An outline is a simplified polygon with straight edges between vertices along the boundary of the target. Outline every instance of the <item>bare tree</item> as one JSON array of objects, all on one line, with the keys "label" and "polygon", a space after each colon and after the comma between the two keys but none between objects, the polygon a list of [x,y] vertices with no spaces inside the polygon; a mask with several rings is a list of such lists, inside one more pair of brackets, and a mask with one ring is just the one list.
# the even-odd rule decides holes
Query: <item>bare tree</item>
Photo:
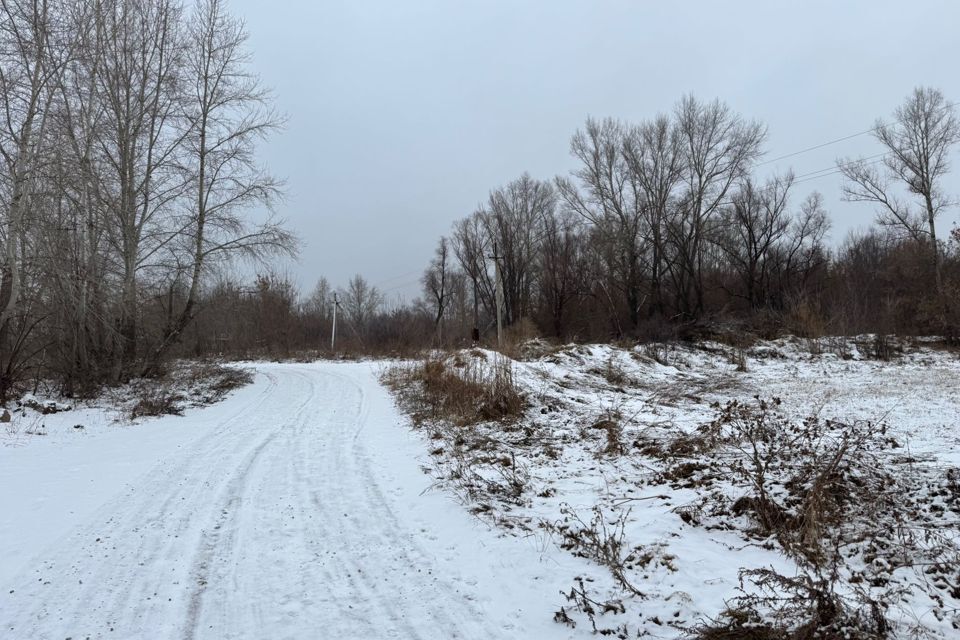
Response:
[{"label": "bare tree", "polygon": [[102,379],[96,354],[106,351],[105,346],[113,332],[112,314],[106,308],[109,288],[108,269],[113,258],[105,245],[108,227],[100,184],[109,170],[99,147],[106,135],[103,129],[104,109],[99,89],[99,79],[106,48],[106,33],[103,0],[84,0],[67,5],[65,18],[76,53],[69,58],[58,88],[57,114],[58,162],[55,172],[59,186],[52,190],[63,201],[56,208],[65,215],[54,227],[61,232],[47,237],[69,236],[70,241],[66,246],[49,250],[51,271],[46,281],[59,284],[59,296],[56,306],[65,315],[63,335],[57,342],[63,349],[64,390],[72,395],[78,383],[80,393],[93,391]]},{"label": "bare tree", "polygon": [[766,130],[760,123],[745,121],[719,100],[706,103],[688,95],[680,101],[675,111],[683,153],[685,189],[676,222],[669,226],[672,242],[678,255],[673,273],[681,305],[681,311],[689,316],[696,316],[704,310],[704,289],[703,272],[709,237],[714,230],[713,223],[733,186],[746,175],[761,151],[761,146],[766,136]]},{"label": "bare tree", "polygon": [[421,281],[427,301],[434,313],[434,330],[439,344],[443,344],[443,322],[449,300],[450,290],[450,258],[447,237],[441,237],[435,250],[434,256],[422,277]]},{"label": "bare tree", "polygon": [[628,131],[623,123],[609,118],[602,121],[588,119],[584,129],[576,132],[570,143],[571,154],[580,162],[580,167],[572,173],[576,181],[561,177],[557,181],[558,190],[567,207],[589,222],[610,248],[607,263],[614,276],[613,280],[625,300],[632,330],[637,327],[644,298],[643,232],[646,212],[645,195],[637,175],[628,162],[624,150]]},{"label": "bare tree", "polygon": [[[824,268],[828,262],[827,252],[824,248],[824,240],[831,226],[830,220],[823,206],[823,196],[817,192],[811,192],[802,203],[798,214],[794,216],[780,249],[779,272],[781,299],[786,293],[797,294],[806,291],[813,276]],[[784,300],[780,299],[777,304],[781,307]]]},{"label": "bare tree", "polygon": [[495,283],[488,267],[488,255],[492,248],[484,230],[482,219],[482,211],[477,211],[455,223],[451,239],[451,245],[460,267],[470,281],[473,312],[473,328],[478,334],[481,329],[480,309],[482,305],[486,317],[492,317],[494,312]]},{"label": "bare tree", "polygon": [[[955,108],[938,89],[919,87],[895,110],[893,123],[877,122],[872,134],[887,150],[882,162],[885,170],[881,171],[865,160],[837,162],[847,181],[844,187],[845,198],[850,201],[866,202],[879,205],[878,219],[881,224],[901,229],[915,240],[928,244],[935,286],[945,314],[949,314],[950,304],[944,283],[935,221],[951,202],[942,189],[942,180],[949,170],[949,153],[960,139],[960,125]],[[898,186],[920,201],[918,205],[898,197],[895,191]]]},{"label": "bare tree", "polygon": [[132,375],[138,352],[138,276],[173,237],[169,230],[169,219],[174,202],[183,194],[186,182],[177,164],[177,155],[185,134],[177,121],[182,113],[182,77],[183,57],[182,10],[174,0],[106,0],[101,8],[105,30],[103,63],[98,76],[98,90],[104,101],[104,134],[98,142],[110,171],[100,176],[99,192],[104,199],[109,218],[109,240],[118,256],[121,287],[118,349],[113,376],[117,379]]},{"label": "bare tree", "polygon": [[580,294],[585,287],[580,266],[580,245],[582,239],[577,232],[575,220],[570,217],[574,214],[567,212],[546,216],[542,223],[542,237],[540,253],[539,288],[552,332],[557,337],[563,339],[568,337],[568,319],[570,302]]},{"label": "bare tree", "polygon": [[664,313],[663,282],[667,266],[668,254],[666,230],[672,214],[676,207],[677,189],[683,177],[684,163],[679,130],[666,115],[661,115],[650,122],[630,128],[624,142],[624,155],[631,172],[639,186],[643,196],[642,212],[645,217],[645,229],[648,236],[650,281],[651,315]]},{"label": "bare tree", "polygon": [[[188,290],[184,305],[168,324],[161,340],[147,364],[147,374],[156,368],[164,352],[178,340],[183,331],[194,318],[205,270],[209,264],[238,254],[257,258],[276,253],[293,254],[296,246],[295,238],[272,219],[257,227],[251,227],[242,213],[255,206],[269,207],[280,194],[279,182],[258,167],[255,156],[256,144],[279,126],[279,119],[269,107],[269,95],[248,68],[249,57],[244,48],[246,36],[242,23],[224,11],[223,0],[198,0],[187,34],[186,72],[189,76],[189,90],[185,92],[186,126],[183,166],[188,178],[188,190],[192,203],[184,214],[177,216],[174,233],[181,242],[186,240]],[[171,253],[180,254],[179,247],[170,247]],[[178,268],[173,281],[180,281]]]},{"label": "bare tree", "polygon": [[[6,344],[12,318],[21,305],[26,275],[23,271],[30,262],[26,246],[28,228],[40,225],[39,197],[37,193],[44,164],[49,162],[51,118],[60,77],[72,48],[63,31],[61,6],[51,0],[1,0],[0,5],[0,161],[0,200],[3,249],[3,262],[0,274],[0,347]],[[6,396],[10,375],[3,375],[0,381],[0,398]]]},{"label": "bare tree", "polygon": [[487,206],[482,212],[481,219],[488,238],[488,246],[495,246],[499,255],[504,296],[504,320],[508,326],[530,315],[536,262],[535,257],[538,244],[539,225],[545,216],[551,215],[556,205],[556,196],[551,183],[534,179],[527,173],[490,193]]},{"label": "bare tree", "polygon": [[731,204],[722,210],[723,228],[718,235],[718,243],[738,275],[744,291],[735,295],[743,296],[752,310],[769,304],[771,279],[776,275],[777,253],[791,226],[792,221],[787,210],[789,193],[794,179],[792,173],[782,177],[776,176],[760,187],[755,186],[751,179],[746,179],[731,199]]},{"label": "bare tree", "polygon": [[326,277],[320,277],[314,287],[305,304],[305,309],[309,312],[325,319],[331,315],[333,302],[332,295],[332,289]]},{"label": "bare tree", "polygon": [[356,274],[349,282],[346,288],[339,291],[348,320],[352,325],[353,329],[361,340],[368,329],[371,322],[384,301],[384,297],[377,287],[370,285],[362,275]]},{"label": "bare tree", "polygon": [[[255,161],[255,143],[278,123],[266,95],[248,69],[242,25],[225,14],[223,0],[202,0],[189,15],[177,0],[0,0],[0,289],[0,397],[27,369],[58,377],[65,393],[91,393],[102,383],[157,370],[160,358],[177,344],[207,297],[216,295],[203,289],[213,271],[223,271],[234,257],[290,252],[292,237],[269,217],[264,224],[253,224],[250,210],[269,211],[279,186]],[[238,304],[249,302],[239,290],[227,297]],[[269,294],[291,289],[278,278]],[[249,335],[254,325],[239,323]]]}]

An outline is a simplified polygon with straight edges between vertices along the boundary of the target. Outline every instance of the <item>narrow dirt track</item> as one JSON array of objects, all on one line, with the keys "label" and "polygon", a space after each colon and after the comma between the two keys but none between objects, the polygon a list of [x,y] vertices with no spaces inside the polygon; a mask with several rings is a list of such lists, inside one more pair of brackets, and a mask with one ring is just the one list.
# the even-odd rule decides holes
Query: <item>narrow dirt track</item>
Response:
[{"label": "narrow dirt track", "polygon": [[364,379],[332,365],[264,365],[258,369],[257,393],[248,393],[221,418],[179,455],[169,456],[99,510],[95,516],[37,559],[30,570],[13,581],[0,603],[0,636],[19,639],[110,638],[482,638],[515,637],[523,628],[518,612],[491,611],[475,581],[454,570],[458,548],[441,546],[423,522],[406,516],[405,488],[389,485],[385,452],[370,456],[368,392],[376,388],[369,368]]}]

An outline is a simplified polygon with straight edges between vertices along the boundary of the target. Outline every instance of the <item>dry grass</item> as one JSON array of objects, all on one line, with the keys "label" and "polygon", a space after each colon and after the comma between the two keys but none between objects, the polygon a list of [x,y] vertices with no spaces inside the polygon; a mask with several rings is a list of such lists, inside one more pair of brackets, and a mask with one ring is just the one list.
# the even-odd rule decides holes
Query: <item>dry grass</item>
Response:
[{"label": "dry grass", "polygon": [[162,377],[146,378],[134,381],[130,386],[133,393],[132,405],[129,411],[131,419],[169,415],[182,415],[185,407],[209,405],[220,401],[231,392],[252,382],[254,377],[248,370],[211,363],[191,363],[166,371]]},{"label": "dry grass", "polygon": [[514,380],[512,361],[496,354],[488,361],[485,354],[480,352],[481,357],[471,354],[440,355],[432,354],[415,363],[394,365],[385,371],[383,379],[398,395],[416,421],[447,421],[459,427],[486,421],[510,421],[521,417],[526,406],[526,399]]},{"label": "dry grass", "polygon": [[202,386],[207,392],[205,400],[210,403],[223,398],[228,393],[253,382],[253,375],[248,370],[211,363],[195,365],[188,372],[187,381],[192,384]]},{"label": "dry grass", "polygon": [[130,412],[131,419],[136,419],[142,417],[152,417],[168,415],[182,415],[183,411],[180,403],[183,399],[182,395],[175,392],[166,384],[158,385],[143,385]]}]

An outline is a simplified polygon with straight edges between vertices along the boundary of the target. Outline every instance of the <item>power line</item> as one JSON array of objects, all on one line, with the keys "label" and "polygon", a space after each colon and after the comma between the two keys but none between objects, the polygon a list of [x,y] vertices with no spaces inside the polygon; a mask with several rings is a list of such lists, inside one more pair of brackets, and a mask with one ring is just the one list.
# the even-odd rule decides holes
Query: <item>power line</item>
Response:
[{"label": "power line", "polygon": [[379,287],[383,285],[394,281],[403,278],[408,277],[415,274],[420,273],[421,269],[418,269],[403,273],[381,280],[371,286],[377,286]]},{"label": "power line", "polygon": [[[844,136],[786,154],[758,163],[754,166],[763,166],[829,146],[875,132],[883,123],[881,122],[876,125],[866,130]],[[936,111],[941,111],[955,107],[957,103],[948,102]]]},{"label": "power line", "polygon": [[381,293],[385,293],[406,287],[419,283],[421,281],[418,279],[397,284],[390,287],[380,289]]},{"label": "power line", "polygon": [[874,132],[877,127],[832,140],[816,145],[790,153],[767,160],[756,164],[756,167],[763,166],[777,162],[781,160],[789,158],[832,145]]},{"label": "power line", "polygon": [[[794,176],[794,182],[799,182],[819,177],[825,172],[831,172],[824,175],[831,175],[839,169],[836,164],[829,166],[822,169]],[[883,152],[875,155],[857,159],[859,161],[870,161],[887,156],[891,153],[889,152]]]}]

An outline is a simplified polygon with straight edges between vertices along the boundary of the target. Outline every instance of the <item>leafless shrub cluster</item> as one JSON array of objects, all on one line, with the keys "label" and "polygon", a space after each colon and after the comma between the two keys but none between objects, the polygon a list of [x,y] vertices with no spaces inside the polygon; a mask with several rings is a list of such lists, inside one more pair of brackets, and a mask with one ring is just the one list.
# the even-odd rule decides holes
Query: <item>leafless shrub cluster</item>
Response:
[{"label": "leafless shrub cluster", "polygon": [[702,626],[694,632],[699,640],[830,640],[842,638],[852,640],[879,640],[888,637],[891,628],[881,604],[868,598],[845,597],[837,593],[835,580],[802,574],[794,577],[784,576],[768,568],[741,571],[741,583],[750,582],[751,591],[731,602],[716,623]]},{"label": "leafless shrub cluster", "polygon": [[600,453],[611,456],[617,456],[625,453],[625,446],[623,440],[623,427],[621,423],[622,418],[618,412],[612,411],[591,426],[595,429],[601,429],[605,435],[605,445]]},{"label": "leafless shrub cluster", "polygon": [[[623,603],[619,600],[598,601],[591,596],[583,578],[578,576],[569,593],[561,591],[573,611],[580,612],[587,616],[594,634],[625,640],[630,637],[630,630],[625,622],[615,627],[598,627],[597,621],[598,617],[608,614],[622,614],[626,611]],[[577,622],[570,617],[565,607],[561,607],[554,615],[554,621],[575,628]]]},{"label": "leafless shrub cluster", "polygon": [[860,354],[869,359],[884,361],[891,361],[903,354],[903,347],[897,342],[896,338],[885,334],[875,334],[874,336],[859,338],[854,342]]},{"label": "leafless shrub cluster", "polygon": [[184,409],[189,406],[201,406],[218,402],[231,392],[252,382],[254,376],[248,371],[241,368],[210,363],[184,364],[169,367],[162,376],[136,379],[127,386],[132,395],[132,401],[129,413],[132,419],[149,416],[182,415]]},{"label": "leafless shrub cluster", "polygon": [[183,415],[182,403],[185,398],[182,394],[174,390],[167,384],[160,384],[149,382],[141,385],[135,401],[130,411],[131,420],[143,417],[154,417],[168,415]]},{"label": "leafless shrub cluster", "polygon": [[589,559],[607,568],[620,586],[629,593],[639,596],[644,595],[627,577],[626,572],[638,562],[638,549],[628,549],[624,540],[624,528],[629,516],[629,510],[610,517],[604,514],[600,507],[594,506],[588,522],[569,505],[561,507],[562,519],[557,522],[545,522],[544,526],[550,531],[561,536],[560,546],[576,555]]},{"label": "leafless shrub cluster", "polygon": [[[897,456],[902,445],[880,424],[865,422],[847,423],[811,417],[797,423],[781,415],[777,398],[753,403],[731,402],[718,408],[717,418],[693,434],[677,440],[676,446],[644,447],[640,450],[671,463],[656,482],[702,488],[700,504],[679,514],[688,524],[739,530],[759,541],[772,541],[800,567],[799,576],[784,576],[770,569],[745,569],[741,578],[751,586],[731,602],[721,619],[700,629],[702,638],[756,637],[761,638],[880,638],[889,633],[888,610],[904,590],[917,589],[929,598],[936,616],[946,619],[960,611],[960,577],[952,567],[960,558],[957,535],[936,532],[960,512],[952,500],[951,471],[913,465],[913,458]],[[895,573],[907,568],[915,578],[906,582]],[[750,524],[744,528],[735,522],[745,516]]]},{"label": "leafless shrub cluster", "polygon": [[605,380],[614,387],[623,387],[629,385],[631,382],[630,378],[625,371],[621,363],[620,364],[612,354],[605,363],[602,373]]},{"label": "leafless shrub cluster", "polygon": [[[442,480],[448,481],[450,487],[456,492],[475,514],[490,514],[497,518],[495,504],[522,505],[527,503],[527,494],[530,487],[530,476],[528,468],[514,456],[486,455],[478,450],[454,444],[452,453],[439,468],[443,474]],[[502,521],[507,528],[513,528],[512,524]]]},{"label": "leafless shrub cluster", "polygon": [[195,387],[199,388],[202,403],[212,403],[221,399],[229,393],[253,382],[253,374],[248,370],[238,367],[209,363],[189,366],[186,375],[186,382]]},{"label": "leafless shrub cluster", "polygon": [[665,366],[669,366],[671,365],[669,348],[667,344],[662,342],[653,342],[643,346],[642,354],[658,363]]},{"label": "leafless shrub cluster", "polygon": [[[719,409],[719,416],[709,427],[735,455],[727,457],[724,464],[740,486],[750,487],[751,491],[731,505],[733,513],[750,513],[764,535],[777,535],[783,548],[816,563],[823,558],[826,531],[840,527],[849,515],[849,507],[865,500],[874,500],[883,495],[888,478],[876,456],[889,447],[883,427],[869,423],[848,424],[811,417],[798,424],[785,418],[776,411],[780,399],[758,400],[755,405],[733,401]],[[774,494],[775,489],[787,491],[779,496]]]}]

